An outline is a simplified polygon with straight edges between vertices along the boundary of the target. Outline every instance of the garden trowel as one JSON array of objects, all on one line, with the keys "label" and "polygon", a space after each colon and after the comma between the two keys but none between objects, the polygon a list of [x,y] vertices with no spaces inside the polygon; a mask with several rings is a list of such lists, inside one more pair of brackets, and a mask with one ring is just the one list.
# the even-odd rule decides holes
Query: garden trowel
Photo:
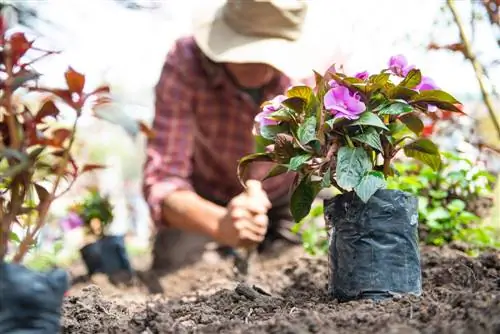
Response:
[{"label": "garden trowel", "polygon": [[[249,264],[250,259],[257,249],[257,245],[253,245],[249,247],[242,247],[237,249],[233,251],[235,275],[240,278],[245,279],[248,274]],[[260,183],[256,183],[250,181],[247,184],[246,192],[252,196],[256,192],[262,191]]]}]

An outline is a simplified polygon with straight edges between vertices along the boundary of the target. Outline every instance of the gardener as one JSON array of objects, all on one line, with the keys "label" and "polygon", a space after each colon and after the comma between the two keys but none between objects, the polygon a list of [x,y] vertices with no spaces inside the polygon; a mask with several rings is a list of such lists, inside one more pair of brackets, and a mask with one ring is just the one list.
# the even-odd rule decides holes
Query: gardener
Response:
[{"label": "gardener", "polygon": [[[290,174],[266,181],[252,194],[246,194],[236,178],[237,161],[243,156],[254,151],[252,131],[255,116],[260,112],[260,104],[278,94],[282,94],[291,84],[291,79],[286,74],[305,60],[298,60],[301,33],[307,8],[307,1],[283,1],[232,0],[208,15],[196,18],[193,37],[179,39],[168,55],[156,88],[156,112],[153,124],[154,138],[148,142],[144,179],[145,196],[150,206],[153,218],[159,228],[154,247],[153,269],[170,269],[198,258],[208,240],[214,240],[220,245],[236,247],[258,244],[261,252],[277,241],[287,244],[300,242],[299,238],[290,231],[292,221],[289,209],[289,188],[294,176]],[[271,166],[263,162],[251,168],[249,174],[255,180],[263,179]]]}]

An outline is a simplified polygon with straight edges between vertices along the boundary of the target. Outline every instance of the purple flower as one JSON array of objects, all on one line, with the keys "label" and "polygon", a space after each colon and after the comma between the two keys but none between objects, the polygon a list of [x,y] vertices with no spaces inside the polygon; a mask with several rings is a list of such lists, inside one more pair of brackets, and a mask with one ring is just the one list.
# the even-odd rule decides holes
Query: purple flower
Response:
[{"label": "purple flower", "polygon": [[279,95],[274,98],[267,104],[263,107],[261,112],[255,116],[255,122],[260,123],[258,124],[262,127],[263,126],[276,125],[279,123],[278,122],[274,120],[268,118],[272,113],[280,109],[281,107],[281,102],[288,98],[287,97],[283,95]]},{"label": "purple flower", "polygon": [[360,79],[364,81],[368,79],[369,77],[369,73],[366,71],[362,71],[364,72],[360,72],[356,74],[355,73],[355,78],[356,78]]},{"label": "purple flower", "polygon": [[439,87],[435,84],[434,80],[428,77],[422,77],[422,79],[420,83],[414,88],[417,90],[421,91],[428,90],[432,90],[439,89]]},{"label": "purple flower", "polygon": [[367,109],[364,103],[360,101],[360,97],[359,94],[355,93],[354,94],[350,93],[349,89],[343,86],[338,86],[331,89],[325,94],[324,99],[324,104],[326,109],[330,111],[335,118],[344,118],[352,120],[359,118],[359,115]]},{"label": "purple flower", "polygon": [[397,56],[392,56],[389,61],[389,68],[392,72],[392,73],[401,77],[406,77],[406,76],[410,70],[411,70],[416,67],[413,65],[408,65],[407,58],[403,55],[395,55]]},{"label": "purple flower", "polygon": [[[422,79],[420,83],[415,88],[415,89],[420,91],[431,90],[439,89],[439,87],[435,84],[434,80],[428,77],[422,77]],[[435,112],[439,109],[434,105],[429,104],[427,108],[428,112]]]},{"label": "purple flower", "polygon": [[61,224],[61,228],[65,231],[69,231],[74,229],[83,225],[83,221],[79,215],[73,212],[71,212],[66,216],[68,217],[63,218],[60,223]]},{"label": "purple flower", "polygon": [[332,79],[328,81],[328,86],[329,84],[330,88],[333,88],[338,86],[338,83],[333,79]]}]

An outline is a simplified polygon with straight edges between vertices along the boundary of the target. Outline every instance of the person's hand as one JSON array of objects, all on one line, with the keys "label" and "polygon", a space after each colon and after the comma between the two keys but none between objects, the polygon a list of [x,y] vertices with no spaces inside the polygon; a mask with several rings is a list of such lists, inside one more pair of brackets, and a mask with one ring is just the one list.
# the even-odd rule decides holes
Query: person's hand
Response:
[{"label": "person's hand", "polygon": [[259,243],[263,241],[267,231],[268,223],[267,211],[271,208],[271,204],[259,181],[254,180],[250,180],[246,182],[247,190],[234,198],[228,203],[226,215],[219,221],[218,237],[218,241],[225,245],[235,247],[248,247]]}]

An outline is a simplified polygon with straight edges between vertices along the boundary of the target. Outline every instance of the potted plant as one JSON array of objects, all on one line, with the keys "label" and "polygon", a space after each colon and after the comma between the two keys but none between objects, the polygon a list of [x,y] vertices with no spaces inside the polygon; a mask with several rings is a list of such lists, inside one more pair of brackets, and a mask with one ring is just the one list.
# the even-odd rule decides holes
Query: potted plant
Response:
[{"label": "potted plant", "polygon": [[113,208],[108,197],[101,195],[97,188],[91,188],[85,198],[70,209],[71,213],[75,214],[78,218],[74,217],[73,220],[79,220],[84,228],[84,233],[86,237],[86,245],[80,249],[80,253],[87,268],[87,272],[89,277],[98,272],[105,273],[113,284],[117,284],[121,282],[129,282],[132,276],[132,270],[128,256],[125,247],[124,236],[107,235],[106,231],[108,226],[113,220]]},{"label": "potted plant", "polygon": [[330,276],[329,289],[332,296],[342,301],[365,298],[380,299],[399,294],[421,294],[421,276],[417,226],[418,225],[417,197],[403,191],[386,189],[386,178],[394,175],[393,161],[399,153],[418,160],[437,170],[441,163],[440,150],[431,140],[422,136],[424,128],[422,117],[439,109],[459,113],[461,105],[453,96],[437,87],[433,80],[421,74],[420,70],[409,64],[403,55],[391,57],[388,67],[379,73],[360,72],[351,77],[332,66],[324,76],[315,72],[316,84],[314,89],[307,86],[290,87],[285,94],[263,104],[263,111],[256,116],[255,137],[258,151],[239,160],[238,175],[243,184],[249,164],[255,161],[267,161],[276,163],[265,179],[289,172],[296,173],[291,200],[291,211],[297,223],[309,213],[313,200],[321,189],[333,186],[339,191],[338,195],[324,201],[325,220],[332,230],[329,240]]},{"label": "potted plant", "polygon": [[[36,272],[22,265],[23,258],[37,241],[38,234],[47,221],[49,210],[54,200],[69,190],[78,175],[102,166],[94,165],[77,166],[71,155],[78,120],[86,106],[94,107],[109,101],[107,87],[100,87],[90,93],[84,92],[85,76],[70,68],[64,74],[66,87],[54,89],[39,87],[37,81],[40,75],[34,68],[36,61],[56,53],[40,49],[21,32],[7,31],[7,22],[0,15],[0,180],[2,187],[0,200],[0,333],[55,333],[59,331],[60,310],[64,295],[69,285],[68,274],[59,268],[48,272]],[[60,116],[59,105],[75,111],[72,127],[61,126],[57,121]],[[22,236],[15,233],[14,225],[20,226],[23,231]],[[141,125],[147,134],[147,129]]]}]

